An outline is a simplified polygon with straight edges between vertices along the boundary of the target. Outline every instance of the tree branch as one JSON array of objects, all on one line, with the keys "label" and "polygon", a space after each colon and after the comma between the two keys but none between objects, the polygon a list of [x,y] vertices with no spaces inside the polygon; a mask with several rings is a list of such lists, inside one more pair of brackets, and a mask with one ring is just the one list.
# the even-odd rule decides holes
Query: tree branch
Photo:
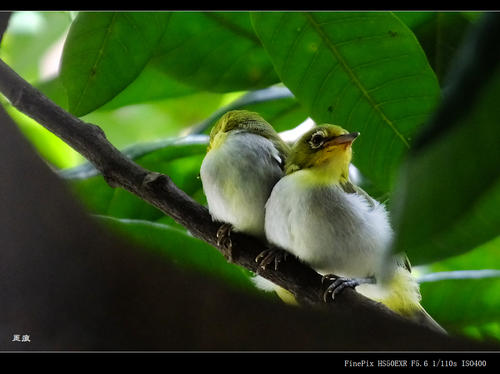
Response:
[{"label": "tree branch", "polygon": [[[217,247],[216,234],[221,224],[213,222],[207,208],[199,204],[177,187],[168,176],[147,170],[127,158],[107,140],[105,134],[98,126],[84,122],[62,109],[23,79],[0,59],[0,90],[13,106],[35,120],[60,138],[90,161],[101,173],[110,186],[124,188],[173,218],[191,232],[193,236],[205,241],[220,250],[224,255],[224,251]],[[293,293],[300,303],[306,305],[324,308],[340,308],[344,310],[367,310],[371,313],[381,313],[394,319],[402,320],[403,318],[382,305],[363,296],[351,289],[347,289],[335,299],[335,303],[325,304],[322,300],[321,276],[310,267],[290,256],[276,271],[270,267],[260,270],[254,258],[269,245],[258,238],[240,233],[233,232],[231,236],[232,242],[231,258],[234,263],[259,274]]]}]

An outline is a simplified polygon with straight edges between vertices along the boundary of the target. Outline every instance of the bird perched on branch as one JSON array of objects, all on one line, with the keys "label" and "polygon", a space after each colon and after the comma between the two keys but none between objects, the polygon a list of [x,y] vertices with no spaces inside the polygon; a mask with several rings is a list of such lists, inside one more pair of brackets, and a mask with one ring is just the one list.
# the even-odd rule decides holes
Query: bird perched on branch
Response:
[{"label": "bird perched on branch", "polygon": [[[421,297],[418,284],[410,273],[410,266],[406,256],[395,255],[387,256],[393,233],[385,207],[349,180],[348,171],[352,156],[352,144],[359,134],[349,132],[338,126],[325,124],[314,128],[303,135],[292,148],[286,162],[285,175],[274,187],[266,205],[265,232],[269,242],[288,251],[323,275],[323,279],[328,282],[324,295],[325,300],[333,298],[346,287],[357,287],[357,291],[372,299],[383,303],[397,313],[422,322],[433,328],[443,331],[441,327],[431,318],[419,303]],[[287,253],[274,250],[265,250],[259,257],[261,267],[281,260]]]},{"label": "bird perched on branch", "polygon": [[232,110],[223,115],[212,128],[207,153],[201,165],[200,175],[208,205],[209,211],[215,221],[224,222],[217,235],[219,246],[230,246],[230,230],[238,231],[264,238],[264,214],[265,204],[275,183],[283,176],[285,161],[290,147],[281,139],[272,126],[257,113],[243,110]]}]

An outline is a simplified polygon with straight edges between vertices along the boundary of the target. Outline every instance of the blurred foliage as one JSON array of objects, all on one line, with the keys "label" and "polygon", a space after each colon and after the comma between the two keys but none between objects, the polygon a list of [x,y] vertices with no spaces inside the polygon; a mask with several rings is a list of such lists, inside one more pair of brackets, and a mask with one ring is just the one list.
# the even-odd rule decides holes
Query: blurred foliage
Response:
[{"label": "blurred foliage", "polygon": [[425,263],[467,251],[499,234],[500,222],[500,177],[498,162],[500,158],[500,148],[497,143],[500,138],[500,126],[490,126],[500,122],[500,109],[497,102],[500,91],[500,64],[499,69],[482,90],[476,93],[477,97],[475,105],[460,117],[457,124],[444,135],[430,143],[423,151],[408,159],[400,179],[393,210],[393,214],[398,227],[397,248],[405,250],[412,259],[412,263]]},{"label": "blurred foliage", "polygon": [[[459,279],[439,280],[421,283],[422,305],[434,318],[444,324],[450,333],[462,333],[477,338],[493,338],[500,339],[499,331],[500,321],[498,314],[500,307],[500,299],[499,295],[500,279],[486,277],[482,279]],[[429,275],[439,272],[449,272],[473,270],[480,270],[485,268],[500,269],[500,236],[487,242],[468,252],[426,265],[423,270],[419,267],[414,268],[417,274],[422,270]]]},{"label": "blurred foliage", "polygon": [[52,63],[49,60],[51,50],[57,47],[65,38],[67,31],[71,24],[71,15],[67,12],[33,12],[14,12],[11,17],[7,31],[2,39],[0,53],[0,57],[9,65],[15,67],[17,73],[30,82],[35,82],[42,78],[47,77],[48,71],[54,71],[47,66]]},{"label": "blurred foliage", "polygon": [[[144,245],[156,251],[163,256],[167,256],[173,263],[186,268],[194,268],[198,270],[218,277],[232,285],[243,288],[248,291],[253,292],[257,291],[249,277],[249,272],[240,267],[232,266],[227,266],[227,261],[218,250],[206,243],[190,236],[185,230],[181,230],[161,223],[156,223],[146,220],[116,219],[116,218],[99,216],[98,219],[108,227],[116,232],[120,235],[126,235],[133,241],[144,246]],[[187,246],[190,250],[185,250]]]},{"label": "blurred foliage", "polygon": [[498,146],[500,110],[496,103],[500,89],[500,53],[490,45],[500,42],[500,20],[497,15],[488,14],[480,25],[471,32],[461,48],[456,53],[457,57],[449,73],[447,81],[448,90],[440,107],[429,122],[422,130],[401,170],[398,186],[393,197],[392,211],[396,229],[395,249],[406,251],[415,263],[426,263],[465,252],[499,235],[500,219],[498,208],[500,204],[500,172],[497,161],[500,157],[500,150]]},{"label": "blurred foliage", "polygon": [[[256,12],[139,12],[15,12],[0,47],[0,58],[62,107],[103,128],[112,143],[145,168],[170,175],[177,185],[201,204],[205,203],[199,172],[211,126],[225,111],[238,108],[259,111],[278,131],[293,130],[309,116],[318,122],[334,122],[362,133],[355,147],[354,163],[362,174],[362,185],[368,192],[389,202],[397,229],[418,275],[465,270],[500,269],[500,247],[498,185],[498,110],[495,102],[500,85],[498,73],[477,90],[480,99],[450,120],[455,126],[441,126],[439,140],[431,147],[424,147],[412,156],[414,143],[455,89],[453,71],[461,49],[475,50],[467,36],[486,21],[480,12]],[[191,266],[249,290],[253,288],[248,271],[227,263],[218,251],[190,235],[185,228],[125,190],[110,188],[92,165],[48,131],[14,109],[2,97],[2,103],[43,158],[56,169],[87,208],[101,223],[183,266]],[[477,338],[500,339],[500,278],[448,279],[422,282],[422,304],[448,331]],[[404,181],[416,171],[420,177]]]},{"label": "blurred foliage", "polygon": [[455,53],[468,29],[475,21],[480,14],[479,12],[394,12],[414,33],[426,54],[428,60],[440,82],[442,84]]}]

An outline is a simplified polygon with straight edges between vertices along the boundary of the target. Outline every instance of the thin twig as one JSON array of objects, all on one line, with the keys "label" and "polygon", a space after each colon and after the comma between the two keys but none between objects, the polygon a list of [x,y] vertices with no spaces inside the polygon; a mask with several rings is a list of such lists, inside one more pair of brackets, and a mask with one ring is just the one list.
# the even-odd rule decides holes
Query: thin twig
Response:
[{"label": "thin twig", "polygon": [[470,270],[448,271],[438,272],[426,274],[422,275],[417,278],[418,283],[422,283],[439,281],[446,280],[456,280],[475,279],[496,278],[500,278],[500,270],[494,269],[482,269],[480,270]]}]

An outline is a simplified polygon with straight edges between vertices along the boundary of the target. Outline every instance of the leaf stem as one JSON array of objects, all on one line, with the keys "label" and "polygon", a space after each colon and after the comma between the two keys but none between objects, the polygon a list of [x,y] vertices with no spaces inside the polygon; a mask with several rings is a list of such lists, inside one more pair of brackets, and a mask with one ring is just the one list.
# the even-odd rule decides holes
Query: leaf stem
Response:
[{"label": "leaf stem", "polygon": [[439,272],[431,273],[419,276],[416,280],[420,283],[432,282],[446,280],[474,279],[480,279],[500,277],[500,270],[494,269],[482,269],[480,270],[472,270],[450,271]]}]

